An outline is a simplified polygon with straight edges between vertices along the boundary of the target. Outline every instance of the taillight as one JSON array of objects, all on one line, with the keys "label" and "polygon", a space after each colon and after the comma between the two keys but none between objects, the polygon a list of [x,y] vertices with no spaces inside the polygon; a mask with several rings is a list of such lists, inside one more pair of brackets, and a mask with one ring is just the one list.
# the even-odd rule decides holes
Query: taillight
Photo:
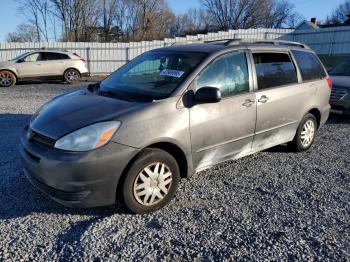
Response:
[{"label": "taillight", "polygon": [[85,59],[81,58],[80,60],[85,63],[86,63]]},{"label": "taillight", "polygon": [[332,79],[329,77],[327,77],[327,82],[330,89],[332,89]]}]

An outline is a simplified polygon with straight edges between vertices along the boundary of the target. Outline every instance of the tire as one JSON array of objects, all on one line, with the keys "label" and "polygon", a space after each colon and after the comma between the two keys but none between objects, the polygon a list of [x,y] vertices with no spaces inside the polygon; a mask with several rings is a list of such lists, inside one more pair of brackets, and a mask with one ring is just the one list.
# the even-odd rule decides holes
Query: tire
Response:
[{"label": "tire", "polygon": [[12,86],[16,84],[16,76],[10,71],[6,70],[2,70],[1,72],[0,70],[0,86],[3,87],[8,87]]},{"label": "tire", "polygon": [[294,139],[291,143],[292,148],[298,152],[302,152],[307,150],[311,147],[314,142],[315,137],[317,132],[317,123],[316,119],[314,115],[310,113],[307,113],[303,118],[299,125]]},{"label": "tire", "polygon": [[79,71],[75,69],[67,69],[64,74],[63,76],[63,80],[67,83],[71,84],[80,82],[81,76]]},{"label": "tire", "polygon": [[179,167],[176,160],[168,153],[159,149],[147,149],[135,159],[127,173],[122,189],[122,195],[125,206],[133,213],[142,214],[153,212],[165,206],[174,196],[177,189],[180,178],[180,174]]}]

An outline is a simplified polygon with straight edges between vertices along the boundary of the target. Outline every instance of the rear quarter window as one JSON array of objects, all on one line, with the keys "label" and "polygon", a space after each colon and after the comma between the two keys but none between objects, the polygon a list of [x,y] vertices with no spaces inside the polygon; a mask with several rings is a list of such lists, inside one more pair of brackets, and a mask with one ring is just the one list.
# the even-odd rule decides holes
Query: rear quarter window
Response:
[{"label": "rear quarter window", "polygon": [[295,58],[299,68],[300,69],[303,81],[308,81],[320,79],[326,77],[326,73],[321,63],[315,54],[309,52],[297,51],[293,50],[292,53]]}]

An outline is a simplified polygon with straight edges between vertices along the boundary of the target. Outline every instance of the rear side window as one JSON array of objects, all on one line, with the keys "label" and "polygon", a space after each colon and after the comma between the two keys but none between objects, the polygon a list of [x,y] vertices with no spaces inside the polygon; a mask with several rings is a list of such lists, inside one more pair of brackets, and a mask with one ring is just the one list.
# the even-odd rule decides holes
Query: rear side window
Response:
[{"label": "rear side window", "polygon": [[288,54],[284,53],[254,53],[253,56],[256,69],[258,85],[258,89],[263,89],[285,85],[296,83],[298,82],[296,71],[295,67]]},{"label": "rear side window", "polygon": [[44,55],[44,60],[56,60],[69,59],[68,55],[62,54],[61,53],[45,52]]},{"label": "rear side window", "polygon": [[326,75],[325,71],[316,55],[312,53],[300,51],[292,51],[301,72],[302,78],[304,81],[315,80],[320,79],[326,77]]}]

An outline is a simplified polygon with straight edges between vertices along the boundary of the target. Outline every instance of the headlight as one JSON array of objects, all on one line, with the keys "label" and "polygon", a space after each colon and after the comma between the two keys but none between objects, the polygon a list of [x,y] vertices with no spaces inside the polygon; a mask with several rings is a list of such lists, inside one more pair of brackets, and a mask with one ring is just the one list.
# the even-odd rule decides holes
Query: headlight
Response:
[{"label": "headlight", "polygon": [[91,125],[80,129],[69,134],[57,140],[55,144],[55,148],[70,151],[87,151],[101,147],[108,143],[120,126],[122,124],[118,121],[111,121],[109,122],[102,122]]}]

